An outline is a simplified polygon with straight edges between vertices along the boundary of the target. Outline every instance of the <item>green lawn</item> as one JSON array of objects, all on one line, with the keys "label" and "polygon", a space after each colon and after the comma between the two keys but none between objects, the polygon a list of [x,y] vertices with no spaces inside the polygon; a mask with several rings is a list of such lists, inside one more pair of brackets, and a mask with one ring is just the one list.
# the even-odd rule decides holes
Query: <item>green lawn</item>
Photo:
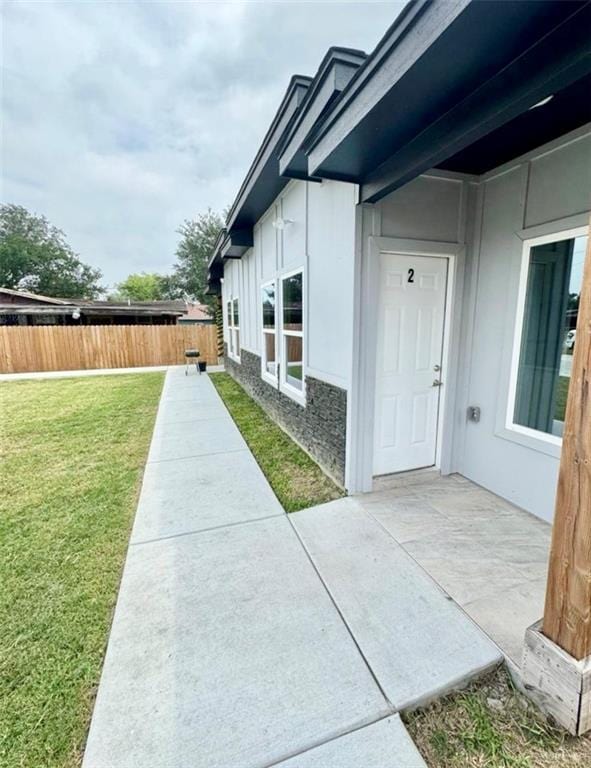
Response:
[{"label": "green lawn", "polygon": [[241,432],[284,509],[288,512],[292,512],[329,501],[346,495],[295,442],[281,429],[228,373],[209,374],[212,381]]},{"label": "green lawn", "polygon": [[429,768],[588,768],[591,764],[591,735],[576,738],[553,726],[542,716],[532,702],[515,689],[507,672],[500,669],[462,691],[448,696],[427,707],[404,715],[404,719],[410,734],[421,752]]},{"label": "green lawn", "polygon": [[79,764],[100,672],[143,469],[163,380],[160,373],[0,383],[0,460],[0,765],[10,768],[69,768]]}]

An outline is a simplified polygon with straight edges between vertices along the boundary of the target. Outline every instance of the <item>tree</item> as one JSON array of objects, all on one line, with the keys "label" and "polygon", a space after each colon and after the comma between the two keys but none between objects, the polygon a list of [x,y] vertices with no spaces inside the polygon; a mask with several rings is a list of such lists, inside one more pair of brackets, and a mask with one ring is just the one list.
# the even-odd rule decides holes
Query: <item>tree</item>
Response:
[{"label": "tree", "polygon": [[223,218],[209,207],[207,212],[197,215],[193,220],[185,220],[177,232],[182,236],[176,251],[177,262],[174,267],[173,278],[180,291],[202,302],[207,302],[208,297],[204,294],[207,287],[207,264],[212,253],[215,241],[223,224]]},{"label": "tree", "polygon": [[171,278],[172,277],[160,275],[156,273],[149,273],[143,272],[129,275],[125,280],[116,286],[116,293],[109,298],[115,299],[128,299],[136,301],[153,301],[171,299],[180,297],[180,293],[175,287]]},{"label": "tree", "polygon": [[1,204],[0,209],[0,286],[20,290],[26,290],[50,296],[68,298],[94,298],[104,291],[99,283],[101,272],[83,263],[66,241],[64,233],[50,224],[44,216],[35,216],[23,207],[10,204]]}]

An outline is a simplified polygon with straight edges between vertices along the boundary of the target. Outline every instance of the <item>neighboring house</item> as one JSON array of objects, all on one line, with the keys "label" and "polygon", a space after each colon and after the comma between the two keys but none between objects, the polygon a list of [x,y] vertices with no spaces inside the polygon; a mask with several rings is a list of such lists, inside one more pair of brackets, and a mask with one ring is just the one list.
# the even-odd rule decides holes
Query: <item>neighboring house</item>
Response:
[{"label": "neighboring house", "polygon": [[96,325],[115,324],[120,325],[151,324],[166,325],[175,324],[182,318],[189,317],[193,307],[186,304],[184,300],[158,301],[101,301],[52,298],[24,291],[18,291],[0,287],[0,325],[18,326],[61,325]]},{"label": "neighboring house", "polygon": [[187,302],[185,306],[185,312],[178,320],[178,324],[207,325],[214,324],[215,320],[208,306],[197,302]]},{"label": "neighboring house", "polygon": [[370,56],[349,49],[331,48],[313,79],[295,75],[232,207],[209,264],[209,291],[222,296],[227,370],[350,492],[371,491],[374,477],[433,465],[445,473],[457,472],[544,519],[552,519],[570,368],[567,334],[575,327],[591,205],[591,5],[587,2],[456,2],[415,0],[409,3]]}]

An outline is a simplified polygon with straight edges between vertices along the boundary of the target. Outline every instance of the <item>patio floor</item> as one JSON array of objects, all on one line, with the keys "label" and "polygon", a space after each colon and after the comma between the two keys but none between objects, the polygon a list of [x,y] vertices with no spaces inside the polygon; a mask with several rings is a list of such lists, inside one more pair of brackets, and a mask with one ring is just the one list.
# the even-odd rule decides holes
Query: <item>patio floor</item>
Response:
[{"label": "patio floor", "polygon": [[377,479],[375,492],[354,497],[355,501],[442,587],[493,640],[515,666],[520,667],[525,629],[542,616],[551,530],[550,525],[458,475],[442,477],[431,470]]}]

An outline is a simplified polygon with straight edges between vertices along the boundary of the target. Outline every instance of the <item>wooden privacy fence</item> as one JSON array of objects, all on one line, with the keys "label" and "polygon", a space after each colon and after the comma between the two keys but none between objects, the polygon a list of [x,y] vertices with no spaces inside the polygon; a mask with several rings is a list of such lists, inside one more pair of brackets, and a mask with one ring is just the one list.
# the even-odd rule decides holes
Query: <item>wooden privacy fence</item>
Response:
[{"label": "wooden privacy fence", "polygon": [[216,325],[145,325],[89,326],[74,326],[0,327],[0,373],[116,368],[178,364],[185,363],[184,352],[186,348],[198,348],[205,362],[217,365]]}]

